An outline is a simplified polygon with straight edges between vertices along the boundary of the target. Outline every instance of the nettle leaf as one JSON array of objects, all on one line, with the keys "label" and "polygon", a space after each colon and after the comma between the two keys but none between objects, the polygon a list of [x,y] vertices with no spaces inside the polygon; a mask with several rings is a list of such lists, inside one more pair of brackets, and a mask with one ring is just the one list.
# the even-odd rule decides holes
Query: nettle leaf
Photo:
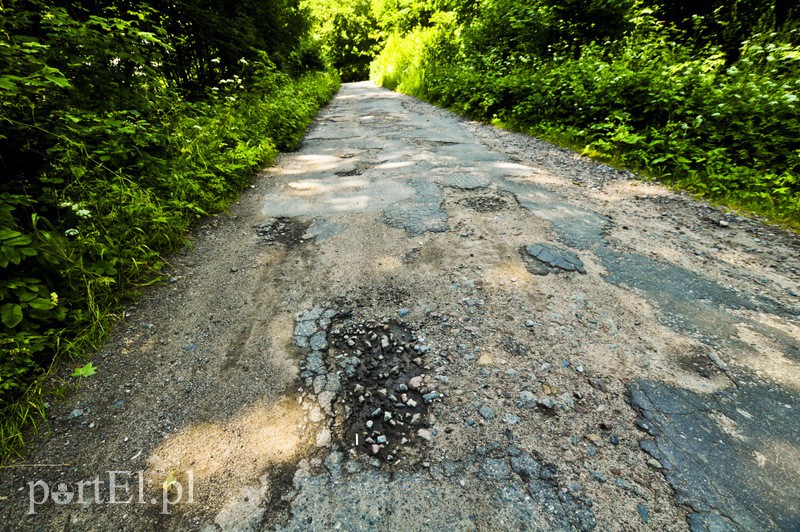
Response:
[{"label": "nettle leaf", "polygon": [[23,312],[20,305],[8,303],[1,308],[0,313],[0,318],[5,326],[9,328],[13,328],[20,324],[23,319]]},{"label": "nettle leaf", "polygon": [[72,377],[84,378],[92,376],[96,373],[97,369],[91,361],[82,367],[77,368],[72,372]]}]

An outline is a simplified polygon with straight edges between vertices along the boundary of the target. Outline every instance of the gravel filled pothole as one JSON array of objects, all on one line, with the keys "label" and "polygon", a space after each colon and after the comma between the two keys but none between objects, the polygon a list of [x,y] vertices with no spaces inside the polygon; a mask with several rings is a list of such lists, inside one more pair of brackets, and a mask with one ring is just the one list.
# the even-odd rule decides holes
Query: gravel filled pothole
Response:
[{"label": "gravel filled pothole", "polygon": [[508,207],[508,203],[500,197],[487,195],[483,196],[473,196],[463,199],[459,203],[464,206],[478,212],[496,212]]},{"label": "gravel filled pothole", "polygon": [[295,330],[295,343],[300,347],[310,348],[311,352],[301,363],[301,378],[309,395],[315,395],[320,406],[312,405],[310,418],[320,420],[320,414],[313,411],[322,408],[329,432],[317,441],[322,446],[333,440],[351,454],[375,461],[375,465],[390,464],[413,465],[423,461],[425,454],[421,447],[435,436],[429,426],[428,406],[444,397],[435,388],[431,375],[426,374],[424,356],[428,349],[406,325],[391,319],[355,320],[349,313],[313,308],[298,318]]},{"label": "gravel filled pothole", "polygon": [[292,247],[304,242],[303,236],[311,225],[311,221],[303,221],[296,218],[280,217],[257,226],[255,231],[258,236],[269,245],[282,244],[288,247]]}]

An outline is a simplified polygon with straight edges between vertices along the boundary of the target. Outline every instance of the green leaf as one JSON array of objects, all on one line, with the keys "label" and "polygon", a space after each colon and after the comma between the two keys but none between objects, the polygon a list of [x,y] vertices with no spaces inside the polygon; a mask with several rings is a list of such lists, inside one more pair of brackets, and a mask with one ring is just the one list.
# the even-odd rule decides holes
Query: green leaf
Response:
[{"label": "green leaf", "polygon": [[18,236],[23,235],[20,232],[8,229],[0,229],[0,240],[5,240],[17,237]]},{"label": "green leaf", "polygon": [[10,304],[10,303],[3,306],[0,312],[0,317],[4,325],[9,328],[15,328],[23,319],[23,312],[21,306],[16,304]]},{"label": "green leaf", "polygon": [[28,303],[31,308],[38,310],[48,310],[52,309],[55,305],[48,299],[40,298],[36,298]]},{"label": "green leaf", "polygon": [[83,366],[84,367],[77,368],[73,371],[72,376],[73,377],[83,378],[92,376],[97,372],[97,368],[90,362]]},{"label": "green leaf", "polygon": [[19,297],[19,301],[25,303],[23,302],[27,302],[31,301],[37,297],[37,292],[27,291],[25,293],[20,296]]},{"label": "green leaf", "polygon": [[0,79],[0,89],[11,91],[16,91],[17,87],[11,80],[9,76],[2,76]]},{"label": "green leaf", "polygon": [[72,88],[72,86],[66,78],[53,76],[44,76],[49,81],[62,88]]}]

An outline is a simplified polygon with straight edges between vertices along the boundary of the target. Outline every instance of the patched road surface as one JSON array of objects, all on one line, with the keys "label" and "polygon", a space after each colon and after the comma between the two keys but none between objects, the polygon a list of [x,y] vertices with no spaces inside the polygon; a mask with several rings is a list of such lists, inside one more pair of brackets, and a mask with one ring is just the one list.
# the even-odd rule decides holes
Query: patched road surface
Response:
[{"label": "patched road surface", "polygon": [[368,83],[347,84],[320,115],[297,152],[287,154],[254,182],[228,214],[210,220],[197,230],[194,247],[174,259],[167,284],[148,290],[93,361],[100,370],[64,401],[50,406],[51,429],[33,445],[28,458],[0,472],[0,526],[9,530],[663,530],[800,530],[800,240],[796,235],[712,207],[534,139],[481,125]]}]

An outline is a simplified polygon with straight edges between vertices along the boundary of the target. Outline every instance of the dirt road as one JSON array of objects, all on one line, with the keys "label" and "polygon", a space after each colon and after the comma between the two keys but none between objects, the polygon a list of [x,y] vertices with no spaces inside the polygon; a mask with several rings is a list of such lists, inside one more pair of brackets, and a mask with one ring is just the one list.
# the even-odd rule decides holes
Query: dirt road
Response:
[{"label": "dirt road", "polygon": [[94,361],[100,370],[75,394],[51,408],[52,431],[34,446],[27,462],[2,471],[0,509],[4,528],[16,530],[635,530],[800,530],[800,267],[798,237],[711,207],[533,139],[473,123],[401,95],[361,83],[347,84],[318,118],[299,151],[284,156],[225,214],[199,228],[194,248],[174,259],[175,271],[168,285],[150,290]]}]

